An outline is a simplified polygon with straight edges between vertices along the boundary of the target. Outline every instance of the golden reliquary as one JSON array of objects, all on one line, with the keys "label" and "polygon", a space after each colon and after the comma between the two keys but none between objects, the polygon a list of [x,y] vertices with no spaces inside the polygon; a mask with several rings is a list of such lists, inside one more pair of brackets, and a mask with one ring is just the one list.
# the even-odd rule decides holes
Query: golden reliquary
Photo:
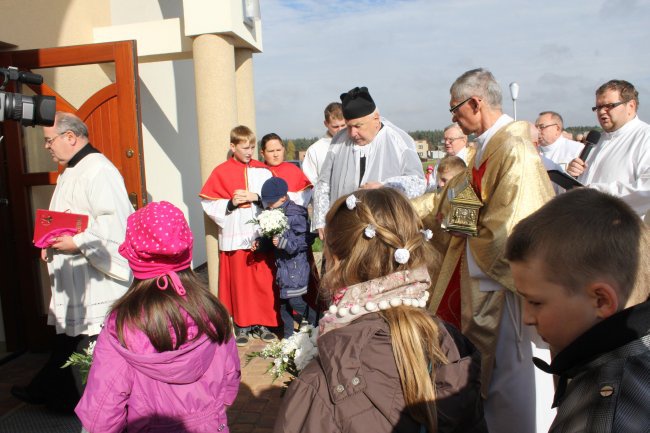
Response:
[{"label": "golden reliquary", "polygon": [[450,204],[450,211],[443,221],[441,226],[444,230],[464,233],[473,236],[477,236],[478,232],[478,223],[479,211],[483,204],[467,179],[454,188],[448,190],[448,197]]}]

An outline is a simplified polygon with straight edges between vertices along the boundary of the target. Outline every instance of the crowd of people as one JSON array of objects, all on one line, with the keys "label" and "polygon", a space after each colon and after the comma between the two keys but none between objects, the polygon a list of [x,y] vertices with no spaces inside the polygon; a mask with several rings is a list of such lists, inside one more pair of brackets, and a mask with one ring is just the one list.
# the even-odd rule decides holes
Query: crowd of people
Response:
[{"label": "crowd of people", "polygon": [[[643,219],[650,220],[650,126],[637,117],[638,93],[626,80],[611,80],[597,88],[594,111],[604,132],[587,155],[583,144],[563,138],[564,119],[557,111],[543,110],[535,122],[516,121],[502,111],[501,86],[487,69],[474,69],[461,74],[450,87],[451,124],[444,129],[445,157],[424,172],[412,138],[381,115],[367,87],[354,87],[324,109],[326,134],[308,149],[302,169],[286,161],[282,137],[270,132],[259,141],[263,162],[253,158],[258,140],[250,128],[240,125],[230,131],[230,157],[212,171],[199,193],[204,212],[218,227],[219,257],[218,295],[213,295],[191,269],[193,236],[181,211],[169,202],[153,202],[132,214],[119,172],[90,145],[84,123],[71,114],[57,113],[53,128],[44,128],[46,148],[63,167],[50,208],[88,214],[91,222],[82,234],[55,236],[42,255],[52,274],[51,322],[60,336],[51,360],[27,387],[13,387],[13,394],[26,401],[74,409],[89,432],[156,431],[228,431],[226,409],[236,398],[241,373],[236,346],[245,347],[256,337],[268,342],[290,336],[302,323],[319,327],[318,355],[289,386],[275,424],[275,432],[567,432],[571,431],[638,432],[650,430],[650,235]],[[58,362],[95,339],[94,361],[81,401],[70,378],[53,371]],[[263,210],[282,212],[287,221],[286,231],[266,237],[253,222]],[[549,165],[578,180],[570,192],[553,184],[546,169]],[[53,375],[70,393],[65,402],[48,392]],[[316,237],[322,240],[324,267],[318,272],[311,249]],[[460,211],[472,231],[444,224]],[[462,208],[473,199],[471,213]]]}]

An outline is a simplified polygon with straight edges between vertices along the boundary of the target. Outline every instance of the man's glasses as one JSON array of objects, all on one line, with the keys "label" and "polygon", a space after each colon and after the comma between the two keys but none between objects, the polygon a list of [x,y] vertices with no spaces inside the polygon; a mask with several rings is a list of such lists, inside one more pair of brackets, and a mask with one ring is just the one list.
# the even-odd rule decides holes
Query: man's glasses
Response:
[{"label": "man's glasses", "polygon": [[557,126],[557,123],[553,123],[551,124],[547,124],[549,125],[543,124],[535,125],[536,128],[540,130],[543,130],[549,127],[553,126]]},{"label": "man's glasses", "polygon": [[472,99],[472,96],[470,96],[470,97],[450,108],[449,111],[450,113],[455,114],[456,109],[457,110],[463,105],[471,99]]},{"label": "man's glasses", "polygon": [[592,111],[595,112],[599,111],[602,109],[604,109],[608,111],[618,106],[626,103],[630,101],[620,101],[618,102],[605,104],[599,105],[592,107]]},{"label": "man's glasses", "polygon": [[441,139],[441,144],[443,144],[448,143],[446,142],[452,143],[456,140],[464,138],[465,137],[448,137],[450,138],[445,138]]},{"label": "man's glasses", "polygon": [[44,145],[50,145],[59,137],[67,133],[69,131],[63,131],[65,132],[55,135],[57,136],[51,137],[45,137],[44,140]]}]

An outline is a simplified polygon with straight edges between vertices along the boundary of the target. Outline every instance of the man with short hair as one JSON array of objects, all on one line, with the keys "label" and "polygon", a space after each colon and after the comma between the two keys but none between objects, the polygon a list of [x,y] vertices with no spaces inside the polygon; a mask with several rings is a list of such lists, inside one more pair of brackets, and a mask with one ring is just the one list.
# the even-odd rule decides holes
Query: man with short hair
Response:
[{"label": "man with short hair", "polygon": [[131,272],[127,262],[117,251],[124,238],[127,218],[133,211],[121,174],[109,160],[89,143],[87,126],[75,114],[56,112],[54,126],[43,128],[45,148],[54,160],[66,169],[58,177],[49,210],[88,215],[88,227],[76,235],[62,234],[55,237],[50,245],[42,249],[41,258],[47,263],[52,291],[47,324],[55,327],[56,337],[53,353],[47,363],[27,387],[15,386],[10,390],[14,396],[29,403],[45,403],[53,409],[71,413],[79,399],[70,369],[60,369],[64,362],[83,343],[87,345],[90,337],[97,336],[111,305],[125,293],[130,284]]},{"label": "man with short hair", "polygon": [[[483,68],[464,72],[450,87],[450,113],[465,135],[477,135],[477,153],[469,163],[467,175],[451,179],[441,194],[441,201],[433,214],[443,216],[451,214],[450,198],[465,191],[469,184],[483,205],[478,211],[477,236],[472,237],[452,232],[452,236],[436,233],[434,239],[437,248],[445,254],[438,276],[429,307],[445,320],[456,323],[482,354],[482,394],[485,399],[485,416],[490,431],[502,433],[545,432],[550,424],[553,382],[536,374],[532,360],[533,353],[549,360],[548,350],[533,343],[538,336],[523,326],[521,299],[516,296],[512,275],[504,255],[506,241],[509,233],[518,221],[536,210],[553,196],[549,178],[531,142],[528,122],[516,122],[501,111],[501,88],[491,73]],[[440,228],[438,223],[429,228]]]},{"label": "man with short hair", "polygon": [[442,142],[445,148],[445,152],[447,156],[456,156],[461,158],[467,164],[473,154],[472,149],[467,146],[468,142],[468,137],[463,132],[459,125],[455,123],[452,123],[443,130],[443,137]]},{"label": "man with short hair", "polygon": [[640,120],[637,115],[639,103],[638,92],[632,84],[623,80],[610,80],[599,87],[596,91],[596,104],[592,109],[596,114],[599,122],[604,131],[598,143],[590,153],[586,161],[576,158],[570,163],[567,171],[585,185],[621,198],[633,208],[641,218],[645,218],[646,223],[650,223],[650,215],[647,214],[650,201],[650,125]]},{"label": "man with short hair", "polygon": [[317,141],[310,145],[306,152],[302,165],[302,170],[309,179],[312,185],[316,185],[320,172],[322,166],[326,157],[333,137],[341,130],[345,128],[345,120],[343,116],[341,103],[333,102],[326,106],[324,113],[324,124],[326,128],[326,134]]},{"label": "man with short hair", "polygon": [[337,134],[333,139],[316,185],[314,196],[314,226],[319,229],[321,237],[327,211],[335,200],[358,189],[370,189],[385,186],[397,189],[410,198],[420,195],[425,191],[425,181],[421,163],[413,140],[408,134],[382,117],[366,87],[357,87],[341,95],[343,116],[346,120],[346,129]]},{"label": "man with short hair", "polygon": [[584,146],[584,145],[575,141],[568,139],[563,136],[563,120],[561,115],[553,111],[542,111],[539,115],[536,121],[535,125],[539,132],[539,148],[540,153],[557,164],[565,171],[567,166],[574,158],[578,157]]}]

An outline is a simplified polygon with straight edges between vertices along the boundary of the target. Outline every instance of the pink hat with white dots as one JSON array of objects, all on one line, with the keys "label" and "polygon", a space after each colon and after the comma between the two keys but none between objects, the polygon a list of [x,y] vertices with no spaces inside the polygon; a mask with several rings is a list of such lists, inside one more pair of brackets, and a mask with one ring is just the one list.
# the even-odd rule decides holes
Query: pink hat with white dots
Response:
[{"label": "pink hat with white dots", "polygon": [[135,277],[142,280],[153,278],[157,278],[157,286],[164,291],[168,285],[168,276],[176,292],[183,297],[186,292],[176,272],[187,268],[191,265],[192,256],[193,236],[182,211],[170,203],[165,201],[150,203],[129,216],[127,222],[125,240],[119,248],[119,253],[127,259]]}]

